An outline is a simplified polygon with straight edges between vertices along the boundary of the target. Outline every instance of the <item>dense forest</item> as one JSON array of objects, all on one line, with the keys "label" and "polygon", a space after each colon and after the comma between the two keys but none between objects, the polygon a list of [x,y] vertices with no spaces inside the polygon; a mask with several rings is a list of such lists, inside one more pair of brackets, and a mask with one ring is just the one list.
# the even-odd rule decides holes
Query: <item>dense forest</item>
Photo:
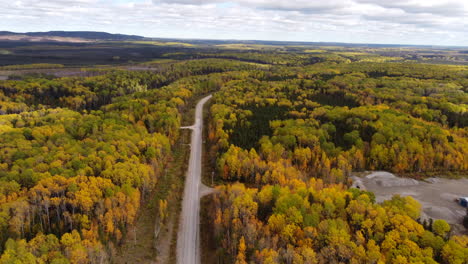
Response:
[{"label": "dense forest", "polygon": [[198,60],[167,65],[156,72],[112,70],[102,75],[85,78],[46,78],[34,74],[0,82],[1,115],[0,120],[0,157],[1,205],[0,209],[1,247],[3,253],[0,263],[105,263],[110,261],[112,248],[119,245],[134,222],[144,197],[152,190],[170,158],[173,144],[178,138],[182,110],[190,97],[216,90],[222,77],[218,73],[231,70],[250,69],[249,65],[237,62],[210,60]]},{"label": "dense forest", "polygon": [[[208,167],[214,170],[219,184],[208,209],[219,262],[224,263],[468,263],[468,236],[452,234],[450,226],[444,220],[421,221],[421,204],[410,197],[396,196],[382,203],[376,203],[374,193],[350,188],[352,171],[385,170],[415,178],[436,175],[466,178],[468,170],[468,68],[464,66],[424,64],[405,61],[400,57],[370,53],[268,49],[244,51],[231,48],[176,50],[140,64],[82,70],[95,72],[88,77],[56,77],[53,71],[67,69],[61,64],[9,65],[2,70],[29,70],[0,81],[0,263],[111,263],[150,195],[172,161],[174,147],[180,136],[181,120],[193,101],[203,95],[213,93],[208,113],[207,148]],[[50,70],[49,74],[29,72],[35,68]],[[164,216],[165,200],[159,202],[159,214]]]},{"label": "dense forest", "polygon": [[217,247],[217,262],[225,263],[468,263],[468,236],[453,235],[450,226],[443,220],[421,220],[421,205],[410,197],[395,196],[382,204],[376,203],[373,193],[350,188],[352,172],[367,170],[385,170],[411,177],[421,178],[432,175],[444,175],[448,177],[466,176],[468,171],[467,108],[467,87],[468,68],[462,66],[434,65],[395,62],[391,63],[371,62],[330,61],[326,60],[307,65],[271,67],[267,70],[243,72],[243,76],[225,83],[215,95],[210,110],[211,117],[208,131],[210,163],[225,186],[220,187],[208,208]]}]

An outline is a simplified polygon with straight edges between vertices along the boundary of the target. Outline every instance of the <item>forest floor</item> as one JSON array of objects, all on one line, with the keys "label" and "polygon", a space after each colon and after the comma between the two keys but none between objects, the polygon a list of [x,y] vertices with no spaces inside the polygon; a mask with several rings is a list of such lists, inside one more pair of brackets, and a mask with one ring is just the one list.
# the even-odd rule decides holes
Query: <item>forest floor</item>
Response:
[{"label": "forest floor", "polygon": [[376,202],[382,202],[392,198],[392,196],[398,194],[402,196],[411,196],[418,201],[422,206],[422,212],[421,219],[441,219],[445,220],[452,225],[454,234],[466,233],[466,229],[462,225],[463,218],[466,214],[466,209],[459,205],[454,199],[468,196],[468,178],[456,179],[438,178],[436,177],[420,180],[398,177],[388,172],[378,171],[374,172],[361,173],[363,175],[353,177],[353,187],[359,186],[359,188],[374,192],[376,196]]},{"label": "forest floor", "polygon": [[208,127],[209,127],[211,117],[210,114],[210,109],[213,103],[213,100],[209,100],[206,104],[203,111],[204,124],[207,124],[203,128],[203,138],[207,141],[203,143],[202,162],[202,176],[201,180],[204,185],[208,186],[213,188],[218,185],[222,185],[224,183],[216,176],[216,165],[211,161],[216,160],[216,157],[211,157],[209,152],[211,147],[209,140],[207,140],[209,131]]},{"label": "forest floor", "polygon": [[[216,239],[213,235],[213,222],[211,213],[214,195],[208,195],[201,198],[200,211],[200,231],[201,263],[206,264],[222,263],[218,258],[218,246]],[[204,145],[203,143],[202,164],[202,183],[207,186],[214,188],[218,185],[222,185],[223,181],[219,179],[216,173],[216,166],[211,162],[216,158],[209,155],[210,144],[207,139]],[[209,110],[213,104],[213,100],[209,100],[204,107],[203,119],[204,117],[204,125],[203,138],[208,139],[208,127],[211,118]]]},{"label": "forest floor", "polygon": [[210,264],[223,263],[218,260],[218,254],[217,250],[219,250],[216,239],[213,235],[213,221],[210,212],[212,209],[213,199],[213,195],[209,195],[201,198],[200,219],[200,231],[201,263],[206,264]]},{"label": "forest floor", "polygon": [[[189,148],[187,144],[189,140],[189,131],[181,131],[181,135],[178,142],[174,145],[173,159],[169,164],[166,171],[158,180],[156,188],[147,200],[141,205],[141,209],[136,224],[136,240],[134,229],[130,230],[123,245],[119,250],[119,253],[115,259],[115,263],[119,264],[136,263],[142,264],[149,263],[175,263],[176,236],[177,232],[181,196],[184,184],[183,177],[186,171],[189,152]],[[155,231],[158,227],[156,223],[158,222],[158,201],[165,198],[168,202],[168,211],[169,215],[164,224],[161,228],[158,236],[155,240]]]}]

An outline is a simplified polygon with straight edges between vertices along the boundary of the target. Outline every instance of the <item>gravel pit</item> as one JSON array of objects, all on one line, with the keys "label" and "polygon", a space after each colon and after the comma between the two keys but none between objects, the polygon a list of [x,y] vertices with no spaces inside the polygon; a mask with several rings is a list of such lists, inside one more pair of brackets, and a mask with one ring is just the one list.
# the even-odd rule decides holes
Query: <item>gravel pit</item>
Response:
[{"label": "gravel pit", "polygon": [[466,209],[458,204],[455,199],[468,196],[468,179],[427,178],[423,181],[419,181],[414,179],[399,177],[391,173],[383,171],[376,171],[372,172],[361,173],[360,176],[352,176],[353,182],[353,187],[371,191],[376,195],[376,202],[380,203],[398,194],[402,196],[411,196],[422,204],[422,211],[421,219],[441,219],[445,220],[452,225],[454,233],[468,233],[462,224],[463,219],[466,214]]}]

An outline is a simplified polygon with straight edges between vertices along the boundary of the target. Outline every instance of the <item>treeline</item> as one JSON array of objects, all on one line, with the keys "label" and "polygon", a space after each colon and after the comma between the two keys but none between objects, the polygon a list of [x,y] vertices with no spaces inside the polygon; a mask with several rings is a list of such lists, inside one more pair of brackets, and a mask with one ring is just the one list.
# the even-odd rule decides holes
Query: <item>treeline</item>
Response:
[{"label": "treeline", "polygon": [[169,53],[164,55],[164,57],[181,60],[184,59],[201,59],[214,58],[236,60],[253,63],[279,66],[277,65],[292,66],[302,66],[315,64],[320,62],[345,63],[351,61],[347,58],[334,53],[318,54],[313,54],[290,52],[280,52],[269,50],[262,51],[256,50],[236,51],[238,50],[215,50],[208,52],[182,53]]},{"label": "treeline", "polygon": [[[5,97],[9,99],[0,108],[0,114],[6,114],[17,113],[31,109],[35,110],[45,105],[51,105],[69,108],[75,110],[95,110],[104,105],[111,103],[114,98],[138,92],[141,92],[162,87],[184,77],[244,69],[244,70],[253,69],[255,66],[244,63],[233,61],[222,61],[214,59],[186,61],[162,66],[156,70],[148,71],[137,71],[113,70],[106,74],[97,76],[83,78],[73,77],[46,79],[48,78],[27,78],[23,80],[9,80],[0,82],[0,97]],[[28,104],[31,108],[24,106]]]},{"label": "treeline", "polygon": [[18,65],[14,65],[0,66],[0,70],[14,70],[33,69],[54,69],[66,67],[62,64],[55,64],[45,63],[41,63],[39,64],[30,64]]}]

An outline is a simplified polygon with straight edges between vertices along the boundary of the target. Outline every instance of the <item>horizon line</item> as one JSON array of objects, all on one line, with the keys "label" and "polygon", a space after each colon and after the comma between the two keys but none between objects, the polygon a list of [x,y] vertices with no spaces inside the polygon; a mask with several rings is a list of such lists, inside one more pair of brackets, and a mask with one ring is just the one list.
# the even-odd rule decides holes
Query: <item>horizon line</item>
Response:
[{"label": "horizon line", "polygon": [[5,30],[0,30],[0,32],[7,32],[17,34],[45,33],[58,32],[79,32],[100,33],[104,33],[114,35],[120,35],[136,37],[140,37],[149,40],[153,39],[180,40],[184,40],[188,41],[192,40],[201,41],[217,41],[246,42],[250,41],[251,42],[263,42],[294,43],[317,44],[330,44],[353,45],[370,45],[389,46],[412,47],[424,47],[431,48],[429,47],[452,48],[468,48],[468,45],[449,45],[427,44],[413,44],[391,43],[365,42],[351,42],[329,41],[318,41],[296,40],[283,40],[261,39],[240,39],[234,38],[230,39],[226,38],[202,38],[204,37],[196,38],[172,37],[152,37],[132,34],[111,32],[109,31],[76,30],[60,30],[38,31],[30,31],[20,32]]}]

